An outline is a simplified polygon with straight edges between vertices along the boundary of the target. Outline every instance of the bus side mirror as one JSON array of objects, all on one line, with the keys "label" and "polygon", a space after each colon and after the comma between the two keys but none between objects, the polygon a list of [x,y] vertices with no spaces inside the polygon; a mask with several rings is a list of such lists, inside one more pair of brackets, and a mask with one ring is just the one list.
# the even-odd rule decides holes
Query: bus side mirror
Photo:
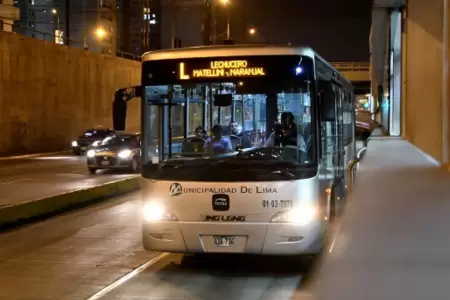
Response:
[{"label": "bus side mirror", "polygon": [[327,86],[323,89],[322,90],[320,94],[320,107],[321,117],[322,121],[325,121],[334,122],[336,118],[335,115],[336,111],[335,102],[335,97],[331,85]]},{"label": "bus side mirror", "polygon": [[124,89],[120,89],[115,92],[114,99],[112,107],[113,123],[113,129],[117,131],[124,131],[126,126],[127,107],[127,103],[125,98],[124,100],[125,95],[125,91]]},{"label": "bus side mirror", "polygon": [[227,107],[232,105],[232,99],[233,101],[232,94],[221,94],[219,95],[215,95],[214,98],[214,105],[218,107]]}]

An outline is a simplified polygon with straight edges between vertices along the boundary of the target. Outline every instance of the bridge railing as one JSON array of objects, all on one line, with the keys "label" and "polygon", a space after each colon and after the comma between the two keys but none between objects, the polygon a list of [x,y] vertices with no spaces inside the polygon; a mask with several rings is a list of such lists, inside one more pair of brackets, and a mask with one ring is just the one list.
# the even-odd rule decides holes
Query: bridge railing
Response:
[{"label": "bridge railing", "polygon": [[332,63],[332,64],[335,68],[341,72],[369,72],[370,70],[370,63],[368,62],[335,62],[337,63]]}]

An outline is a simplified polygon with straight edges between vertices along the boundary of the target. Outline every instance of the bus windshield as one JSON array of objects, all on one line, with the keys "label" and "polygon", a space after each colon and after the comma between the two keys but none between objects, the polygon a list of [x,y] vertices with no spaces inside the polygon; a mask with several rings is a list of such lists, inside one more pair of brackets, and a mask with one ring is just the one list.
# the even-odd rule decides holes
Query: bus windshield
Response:
[{"label": "bus windshield", "polygon": [[[307,74],[300,76],[280,76],[257,78],[234,78],[227,80],[216,78],[210,73],[208,80],[190,80],[168,84],[147,85],[144,90],[145,98],[143,135],[145,139],[142,146],[144,169],[147,164],[158,162],[162,165],[157,172],[152,172],[151,178],[163,180],[208,181],[266,181],[302,179],[316,175],[317,168],[317,152],[313,112],[315,108],[312,100],[313,94],[313,79]],[[230,99],[230,105],[224,106],[217,103],[218,99]]]}]

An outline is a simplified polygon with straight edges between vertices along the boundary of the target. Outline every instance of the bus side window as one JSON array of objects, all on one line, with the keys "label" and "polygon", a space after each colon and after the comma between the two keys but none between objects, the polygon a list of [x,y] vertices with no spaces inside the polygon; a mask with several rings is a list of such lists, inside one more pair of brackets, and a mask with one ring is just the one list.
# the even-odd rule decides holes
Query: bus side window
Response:
[{"label": "bus side window", "polygon": [[[335,113],[334,105],[335,101],[334,92],[330,81],[320,80],[318,82],[318,86],[320,127],[319,127],[321,139],[321,155],[320,159],[322,163],[322,168],[321,172],[326,173],[327,178],[333,179],[335,175],[334,160],[333,161],[335,146],[335,138],[333,130],[333,123],[335,119],[334,113]],[[329,107],[333,105],[333,109]]]}]

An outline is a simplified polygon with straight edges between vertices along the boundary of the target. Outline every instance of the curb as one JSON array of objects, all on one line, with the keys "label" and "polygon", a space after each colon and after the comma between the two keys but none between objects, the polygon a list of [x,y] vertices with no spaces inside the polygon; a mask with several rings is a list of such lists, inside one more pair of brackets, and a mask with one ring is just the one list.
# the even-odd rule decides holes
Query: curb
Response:
[{"label": "curb", "polygon": [[69,154],[73,152],[69,150],[62,150],[64,151],[60,151],[41,153],[28,154],[22,155],[12,156],[8,156],[0,157],[0,161],[14,160],[18,159],[22,159],[29,158],[46,156],[64,154]]},{"label": "curb", "polygon": [[102,185],[70,192],[19,204],[0,207],[0,230],[10,228],[46,218],[56,214],[68,211],[98,202],[107,200],[120,195],[138,190],[140,187],[140,177],[132,178],[110,182]]}]

